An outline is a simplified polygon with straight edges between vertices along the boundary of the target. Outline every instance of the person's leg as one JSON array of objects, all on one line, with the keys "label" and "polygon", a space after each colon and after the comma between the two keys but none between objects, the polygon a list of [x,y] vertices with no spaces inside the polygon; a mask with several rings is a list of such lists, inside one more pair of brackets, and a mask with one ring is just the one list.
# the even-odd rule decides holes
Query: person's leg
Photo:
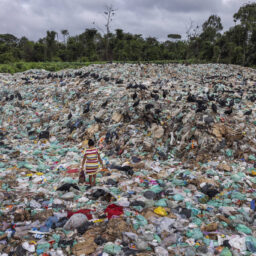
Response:
[{"label": "person's leg", "polygon": [[96,185],[94,183],[94,175],[90,176],[92,177],[92,186]]},{"label": "person's leg", "polygon": [[92,177],[93,179],[92,175],[89,175],[89,182],[91,187],[93,184]]},{"label": "person's leg", "polygon": [[94,174],[93,177],[93,186],[97,185],[96,184],[96,174]]}]

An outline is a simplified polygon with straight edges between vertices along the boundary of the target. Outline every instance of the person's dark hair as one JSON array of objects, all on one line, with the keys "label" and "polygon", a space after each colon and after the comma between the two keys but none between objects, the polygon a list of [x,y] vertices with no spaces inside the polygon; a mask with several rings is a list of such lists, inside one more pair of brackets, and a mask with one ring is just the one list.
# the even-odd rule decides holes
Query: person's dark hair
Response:
[{"label": "person's dark hair", "polygon": [[89,139],[88,144],[88,146],[94,146],[94,141],[91,139]]}]

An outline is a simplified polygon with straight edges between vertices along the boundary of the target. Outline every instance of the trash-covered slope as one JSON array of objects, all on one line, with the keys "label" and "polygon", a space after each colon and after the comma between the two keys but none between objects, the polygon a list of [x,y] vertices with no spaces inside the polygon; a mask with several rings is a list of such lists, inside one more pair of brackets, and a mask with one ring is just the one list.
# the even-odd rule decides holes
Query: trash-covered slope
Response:
[{"label": "trash-covered slope", "polygon": [[[1,219],[0,234],[0,251],[22,255],[30,250],[51,255],[87,255],[101,253],[123,255],[170,255],[175,252],[179,255],[210,255],[216,250],[223,255],[232,251],[234,256],[246,251],[255,252],[254,225],[256,158],[256,70],[229,65],[151,65],[108,64],[104,65],[94,65],[77,70],[69,70],[53,73],[40,70],[33,70],[13,75],[0,74],[0,215]],[[83,150],[89,138],[94,138],[108,170],[98,174],[97,187],[90,189],[85,185],[77,184]],[[119,227],[120,232],[115,232],[115,226]],[[72,217],[69,212],[77,212]],[[111,217],[116,214],[121,217]]]}]

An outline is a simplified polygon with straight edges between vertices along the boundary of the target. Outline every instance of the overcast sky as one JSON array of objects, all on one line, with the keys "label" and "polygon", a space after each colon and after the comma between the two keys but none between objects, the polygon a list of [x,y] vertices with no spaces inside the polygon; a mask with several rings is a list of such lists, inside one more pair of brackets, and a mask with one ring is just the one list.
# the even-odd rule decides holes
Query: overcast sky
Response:
[{"label": "overcast sky", "polygon": [[[105,30],[104,23],[105,25],[104,10],[106,4],[111,5],[117,10],[111,25],[111,32],[118,28],[124,29],[124,31],[143,35],[143,37],[152,36],[160,40],[166,40],[169,33],[181,33],[184,37],[191,20],[196,25],[201,25],[212,14],[216,14],[220,16],[225,30],[234,25],[233,18],[233,14],[238,11],[239,7],[249,0],[240,0],[0,0],[0,33],[10,33],[20,37],[24,35],[32,40],[37,40],[45,36],[47,30],[54,30],[60,33],[61,29],[67,29],[72,36],[81,33],[87,28],[95,27],[98,29]],[[61,34],[58,38],[62,39]]]}]

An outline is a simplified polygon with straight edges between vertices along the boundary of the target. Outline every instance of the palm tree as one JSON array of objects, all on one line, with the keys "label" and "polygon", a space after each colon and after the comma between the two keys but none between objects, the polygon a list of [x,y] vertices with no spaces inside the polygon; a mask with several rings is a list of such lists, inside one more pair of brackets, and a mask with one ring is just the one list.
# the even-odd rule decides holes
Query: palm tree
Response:
[{"label": "palm tree", "polygon": [[48,59],[51,61],[56,51],[56,43],[55,39],[57,34],[57,32],[53,31],[47,31],[47,35],[45,39],[46,39],[47,55]]},{"label": "palm tree", "polygon": [[64,29],[60,31],[62,32],[61,33],[63,36],[64,40],[64,44],[66,44],[66,36],[70,35],[69,34],[68,30]]}]

